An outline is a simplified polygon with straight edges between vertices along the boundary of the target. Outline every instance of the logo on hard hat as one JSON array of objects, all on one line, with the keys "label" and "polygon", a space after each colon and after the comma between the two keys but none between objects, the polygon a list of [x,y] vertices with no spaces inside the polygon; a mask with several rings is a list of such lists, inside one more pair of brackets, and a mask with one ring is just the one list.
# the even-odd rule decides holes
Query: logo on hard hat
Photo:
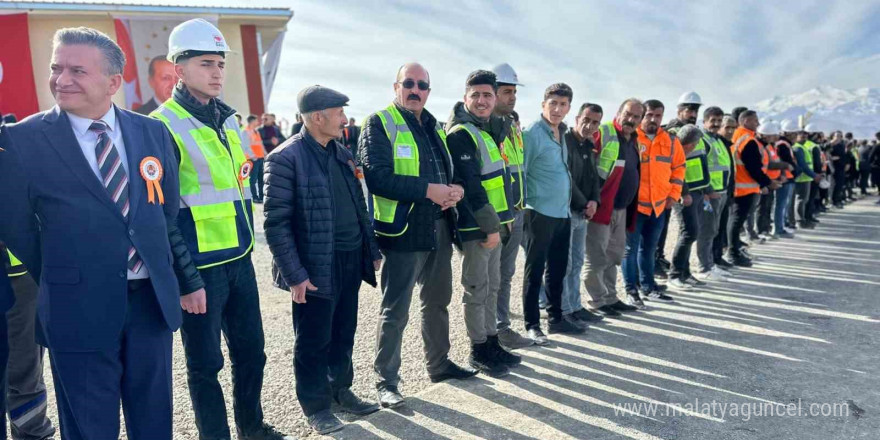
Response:
[{"label": "logo on hard hat", "polygon": [[224,46],[224,42],[222,37],[218,35],[214,35],[214,39],[216,46],[221,48]]}]

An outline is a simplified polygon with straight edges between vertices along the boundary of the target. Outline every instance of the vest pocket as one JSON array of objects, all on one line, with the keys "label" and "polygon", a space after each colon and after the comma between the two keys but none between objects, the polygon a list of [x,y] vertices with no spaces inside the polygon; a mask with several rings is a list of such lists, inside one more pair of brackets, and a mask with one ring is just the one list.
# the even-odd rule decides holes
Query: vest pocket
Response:
[{"label": "vest pocket", "polygon": [[194,220],[197,238],[198,251],[202,253],[239,247],[238,231],[236,225],[236,213],[233,201],[214,204],[195,206],[190,208]]}]

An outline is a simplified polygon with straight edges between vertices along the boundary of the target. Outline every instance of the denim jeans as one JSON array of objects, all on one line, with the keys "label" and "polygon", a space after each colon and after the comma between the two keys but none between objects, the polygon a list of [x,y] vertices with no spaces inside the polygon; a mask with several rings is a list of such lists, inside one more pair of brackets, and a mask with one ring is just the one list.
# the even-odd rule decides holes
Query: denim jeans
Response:
[{"label": "denim jeans", "polygon": [[259,303],[259,292],[250,255],[243,258],[217,266],[199,270],[206,285],[207,314],[192,314],[184,312],[181,333],[186,360],[189,390],[200,439],[231,439],[227,419],[227,415],[223,391],[217,377],[224,364],[224,359],[221,347],[221,330],[225,337],[232,366],[233,399],[234,417],[237,426],[244,435],[250,434],[261,428],[263,421],[261,394],[266,357],[264,351],[264,336]]},{"label": "denim jeans", "polygon": [[774,216],[774,232],[778,234],[784,232],[784,227],[786,223],[786,219],[789,212],[790,199],[795,185],[793,182],[788,182],[776,191],[776,200]]},{"label": "denim jeans", "polygon": [[566,315],[577,311],[583,308],[581,304],[581,272],[584,264],[585,248],[588,221],[579,213],[572,213],[571,222],[571,231],[569,260],[563,286],[562,305],[563,314]]},{"label": "denim jeans", "polygon": [[250,176],[250,188],[253,199],[257,201],[263,201],[263,181],[264,159],[260,158],[253,160],[253,169]]},{"label": "denim jeans", "polygon": [[652,212],[650,216],[638,212],[636,220],[635,231],[627,233],[626,244],[622,266],[626,292],[636,290],[640,285],[642,292],[650,292],[656,285],[654,277],[655,254],[668,214],[668,210],[664,210],[659,217]]}]

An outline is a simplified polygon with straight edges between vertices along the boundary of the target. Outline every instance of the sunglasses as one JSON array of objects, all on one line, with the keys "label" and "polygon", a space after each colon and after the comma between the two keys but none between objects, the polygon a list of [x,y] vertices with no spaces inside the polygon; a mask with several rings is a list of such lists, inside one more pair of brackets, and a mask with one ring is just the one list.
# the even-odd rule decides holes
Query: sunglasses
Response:
[{"label": "sunglasses", "polygon": [[[403,88],[408,89],[413,89],[416,85],[416,81],[412,79],[407,79],[399,83]],[[426,91],[430,89],[430,85],[428,82],[421,80],[417,81],[418,89],[422,91]]]}]

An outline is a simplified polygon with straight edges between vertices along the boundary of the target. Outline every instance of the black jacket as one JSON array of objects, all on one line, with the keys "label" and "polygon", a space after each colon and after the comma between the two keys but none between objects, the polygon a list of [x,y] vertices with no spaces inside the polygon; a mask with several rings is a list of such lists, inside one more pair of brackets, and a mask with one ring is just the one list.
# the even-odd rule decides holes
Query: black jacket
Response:
[{"label": "black jacket", "polygon": [[[439,207],[426,197],[429,180],[428,176],[433,174],[430,163],[426,160],[420,160],[418,177],[395,175],[392,146],[379,117],[373,113],[364,123],[358,145],[366,183],[370,193],[393,200],[414,203],[407,219],[408,225],[406,230],[402,235],[395,237],[377,236],[379,247],[383,249],[402,251],[430,251],[436,249],[435,234],[435,220],[439,217],[445,217],[450,228],[454,227],[455,221],[454,208],[441,212]],[[416,142],[420,158],[427,158],[432,154],[430,144],[434,143],[445,153],[442,141],[436,130],[437,121],[427,110],[423,110],[419,122],[412,112],[398,106],[396,107],[404,118]],[[454,181],[453,168],[450,157],[446,154],[442,154],[442,161],[450,182]],[[454,231],[450,229],[450,234],[454,237]]]},{"label": "black jacket", "polygon": [[[457,205],[459,238],[462,242],[485,239],[488,234],[500,232],[502,228],[499,217],[494,208],[490,203],[486,192],[482,184],[482,172],[480,154],[474,141],[467,130],[461,129],[447,135],[447,142],[456,172],[454,178],[453,183],[461,185],[464,189],[465,198]],[[456,126],[468,123],[472,124],[478,129],[488,131],[488,121],[481,121],[466,110],[463,102],[458,102],[454,107],[446,125],[447,133]],[[504,175],[505,187],[508,199],[511,200],[509,175]],[[475,231],[469,231],[463,230],[474,227],[480,227]]]},{"label": "black jacket", "polygon": [[592,140],[586,139],[581,143],[575,135],[572,128],[565,133],[565,142],[568,149],[568,164],[572,183],[571,208],[572,212],[579,213],[583,212],[588,202],[593,201],[600,203],[600,179],[596,168],[594,146]]},{"label": "black jacket", "polygon": [[[256,129],[262,139],[262,143],[267,154],[284,143],[286,139],[283,135],[281,129],[278,125],[274,125],[270,126],[261,126]],[[278,140],[278,145],[273,145],[271,141],[272,137],[276,137]],[[294,134],[299,132],[295,131]]]},{"label": "black jacket", "polygon": [[333,151],[331,155],[322,154],[322,148],[305,128],[267,155],[265,166],[265,182],[264,227],[266,239],[273,257],[272,269],[274,285],[285,290],[308,279],[318,289],[307,294],[325,298],[333,298],[334,213],[335,207],[331,177],[328,166],[337,166],[332,159],[351,169],[351,173],[344,173],[347,185],[356,205],[363,243],[362,267],[360,278],[375,287],[376,281],[373,261],[381,259],[367,211],[362,188],[356,177],[353,156],[337,141],[331,140],[327,148]]},{"label": "black jacket", "polygon": [[754,140],[749,140],[743,148],[741,157],[744,167],[748,173],[759,185],[762,189],[763,188],[771,184],[771,179],[767,176],[763,170],[763,157],[761,151],[757,142]]}]

